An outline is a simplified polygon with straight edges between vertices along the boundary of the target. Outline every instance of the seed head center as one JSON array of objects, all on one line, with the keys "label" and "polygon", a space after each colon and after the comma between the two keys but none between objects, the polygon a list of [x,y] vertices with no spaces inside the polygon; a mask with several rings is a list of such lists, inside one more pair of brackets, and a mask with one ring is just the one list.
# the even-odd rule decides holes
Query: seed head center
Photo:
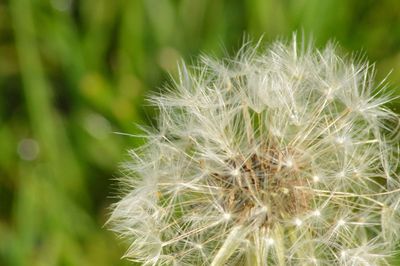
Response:
[{"label": "seed head center", "polygon": [[227,174],[212,174],[215,183],[223,189],[220,198],[221,204],[232,216],[237,222],[242,223],[252,222],[256,220],[260,226],[269,227],[277,223],[292,219],[310,208],[310,204],[311,196],[310,192],[300,188],[306,185],[306,179],[300,175],[303,166],[295,160],[296,153],[282,152],[275,149],[270,148],[264,149],[262,153],[255,153],[247,158],[239,157],[228,161],[227,164],[233,169]]}]

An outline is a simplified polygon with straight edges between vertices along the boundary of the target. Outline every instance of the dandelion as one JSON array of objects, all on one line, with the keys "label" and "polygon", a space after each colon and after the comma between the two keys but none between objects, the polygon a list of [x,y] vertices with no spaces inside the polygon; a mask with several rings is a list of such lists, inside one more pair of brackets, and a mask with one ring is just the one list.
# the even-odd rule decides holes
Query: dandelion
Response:
[{"label": "dandelion", "polygon": [[206,57],[194,68],[181,67],[179,79],[167,93],[155,96],[150,100],[159,108],[158,129],[145,129],[146,144],[139,149],[130,151],[133,160],[125,164],[124,196],[114,207],[110,221],[113,230],[131,243],[125,258],[147,265],[375,265],[388,264],[400,235],[400,181],[396,173],[398,156],[396,150],[398,117],[383,105],[393,99],[384,93],[386,88],[383,84],[374,85],[374,65],[339,56],[332,44],[318,51],[310,44],[297,44],[295,39],[290,43],[277,42],[263,50],[246,45],[234,58],[220,61]]}]

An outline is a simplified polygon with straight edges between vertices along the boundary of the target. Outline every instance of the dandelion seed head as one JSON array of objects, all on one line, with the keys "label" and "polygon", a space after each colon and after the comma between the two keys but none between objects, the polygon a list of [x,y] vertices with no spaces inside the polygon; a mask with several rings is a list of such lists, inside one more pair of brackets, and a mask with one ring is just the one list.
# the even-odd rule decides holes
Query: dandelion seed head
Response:
[{"label": "dandelion seed head", "polygon": [[395,129],[399,125],[397,116],[384,106],[391,98],[387,96],[382,85],[375,85],[373,66],[338,54],[332,44],[319,51],[312,44],[300,43],[294,38],[290,43],[278,42],[263,49],[245,45],[234,58],[218,60],[204,56],[195,67],[181,66],[178,79],[162,94],[152,97],[150,101],[159,108],[158,129],[145,130],[146,144],[130,153],[132,160],[126,164],[123,181],[124,195],[114,206],[110,221],[111,229],[131,243],[125,257],[145,265],[282,265],[378,265],[386,263],[400,236],[400,179],[396,172],[398,157]]}]

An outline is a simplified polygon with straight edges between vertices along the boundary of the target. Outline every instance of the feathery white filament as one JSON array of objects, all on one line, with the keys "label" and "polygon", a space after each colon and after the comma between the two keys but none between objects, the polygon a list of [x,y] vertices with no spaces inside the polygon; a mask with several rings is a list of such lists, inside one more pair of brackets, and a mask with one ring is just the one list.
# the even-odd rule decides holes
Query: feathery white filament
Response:
[{"label": "feathery white filament", "polygon": [[127,175],[123,182],[127,185],[127,193],[114,207],[110,221],[114,230],[132,242],[125,256],[131,260],[150,265],[383,265],[400,237],[400,182],[396,170],[396,134],[391,132],[398,123],[398,117],[382,105],[392,100],[383,94],[384,87],[375,87],[373,80],[374,73],[371,65],[338,56],[332,45],[318,51],[309,45],[298,46],[295,39],[290,45],[279,41],[264,51],[246,46],[234,58],[221,61],[204,58],[198,66],[190,70],[182,66],[179,79],[169,92],[152,98],[152,102],[160,108],[158,130],[146,132],[148,143],[131,153],[133,160],[126,164]]}]

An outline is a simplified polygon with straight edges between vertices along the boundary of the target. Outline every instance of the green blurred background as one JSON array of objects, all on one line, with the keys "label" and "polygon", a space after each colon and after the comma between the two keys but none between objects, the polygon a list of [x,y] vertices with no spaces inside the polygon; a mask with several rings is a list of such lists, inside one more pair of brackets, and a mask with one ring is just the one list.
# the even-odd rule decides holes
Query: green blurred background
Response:
[{"label": "green blurred background", "polygon": [[[138,133],[137,124],[153,124],[155,110],[147,106],[144,97],[153,90],[158,90],[177,73],[177,62],[183,58],[190,63],[201,53],[210,53],[215,56],[232,53],[240,47],[244,35],[256,40],[263,35],[266,43],[278,37],[289,38],[293,31],[304,32],[306,36],[313,35],[316,45],[323,46],[330,38],[338,41],[345,52],[358,51],[377,64],[377,79],[383,79],[389,71],[393,70],[388,79],[395,95],[400,95],[396,87],[400,87],[400,1],[298,0],[248,0],[238,1],[203,0],[1,0],[0,5],[0,265],[129,265],[120,259],[127,246],[104,228],[111,203],[116,201],[118,164],[127,158],[126,149],[140,145],[140,139],[114,133]],[[389,106],[396,111],[398,101]]]}]

